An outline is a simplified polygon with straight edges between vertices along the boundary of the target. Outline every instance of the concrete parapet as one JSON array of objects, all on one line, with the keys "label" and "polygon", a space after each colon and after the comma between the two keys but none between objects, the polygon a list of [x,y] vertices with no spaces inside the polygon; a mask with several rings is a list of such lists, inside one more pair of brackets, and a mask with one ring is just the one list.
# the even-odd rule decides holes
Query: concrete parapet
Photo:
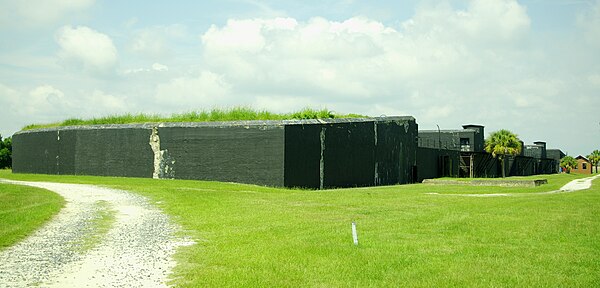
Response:
[{"label": "concrete parapet", "polygon": [[498,179],[490,180],[474,180],[464,181],[458,180],[436,179],[427,179],[423,180],[423,184],[444,185],[458,185],[481,186],[488,186],[511,187],[534,187],[539,186],[543,184],[548,184],[547,179],[521,180],[516,180],[506,179],[502,180]]}]

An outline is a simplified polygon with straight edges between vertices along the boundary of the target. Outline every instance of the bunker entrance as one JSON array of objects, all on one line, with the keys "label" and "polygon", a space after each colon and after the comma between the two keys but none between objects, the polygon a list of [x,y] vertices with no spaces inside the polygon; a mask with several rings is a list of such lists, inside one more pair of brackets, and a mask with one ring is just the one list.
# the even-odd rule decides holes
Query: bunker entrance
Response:
[{"label": "bunker entrance", "polygon": [[473,159],[472,155],[461,155],[460,158],[460,162],[459,177],[463,177],[463,178],[467,177],[472,178],[473,176]]},{"label": "bunker entrance", "polygon": [[444,155],[446,156],[440,156],[439,161],[440,161],[438,173],[440,175],[443,177],[447,177],[454,176],[453,174],[452,176],[452,160],[450,156]]}]

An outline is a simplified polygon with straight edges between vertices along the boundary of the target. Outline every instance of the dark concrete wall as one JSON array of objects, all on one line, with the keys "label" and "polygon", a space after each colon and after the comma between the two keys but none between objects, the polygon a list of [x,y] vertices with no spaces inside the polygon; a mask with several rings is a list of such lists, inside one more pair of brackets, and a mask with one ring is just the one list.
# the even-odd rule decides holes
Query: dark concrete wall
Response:
[{"label": "dark concrete wall", "polygon": [[60,174],[57,163],[57,158],[59,155],[59,150],[57,136],[57,131],[41,131],[33,133],[18,133],[14,135],[12,139],[13,143],[13,148],[12,155],[13,161],[12,168],[14,173],[28,173],[51,174]]},{"label": "dark concrete wall", "polygon": [[416,140],[417,126],[414,118],[395,117],[382,119],[348,122],[317,123],[297,125],[285,125],[285,186],[292,187],[319,188],[354,187],[360,186],[389,185],[403,183],[412,183],[417,180],[413,178],[413,170],[416,165]]},{"label": "dark concrete wall", "polygon": [[360,123],[344,123],[324,126],[325,130],[323,158],[324,166],[323,187],[341,187],[364,186],[374,185],[375,164],[375,141],[374,122],[362,122]]},{"label": "dark concrete wall", "polygon": [[425,148],[445,149],[452,150],[460,150],[459,133],[458,131],[445,131],[443,130],[439,132],[432,130],[423,130],[418,133],[419,141],[418,146]]},{"label": "dark concrete wall", "polygon": [[[81,175],[115,176],[130,177],[152,177],[153,169],[153,154],[149,142],[151,129],[130,127],[125,129],[119,128],[90,129],[74,131],[70,130],[69,132],[75,132],[75,150],[68,153],[75,156],[74,174]],[[61,146],[72,146],[68,144]]]},{"label": "dark concrete wall", "polygon": [[[488,153],[478,152],[459,152],[459,138],[468,137],[476,149],[482,145],[482,132],[475,129],[422,133],[420,140],[429,139],[437,146],[439,136],[451,143],[458,145],[448,149],[418,147],[418,125],[413,117],[383,117],[385,118],[278,121],[253,121],[210,123],[170,123],[158,125],[114,125],[59,128],[20,132],[13,136],[13,172],[18,173],[37,173],[190,179],[224,181],[274,186],[301,187],[316,189],[413,183],[422,179],[449,176],[469,177],[470,160],[473,160],[473,177],[498,177],[502,175],[499,161]],[[559,160],[517,156],[506,160],[506,176],[555,173]],[[551,149],[547,154],[555,157]]]},{"label": "dark concrete wall", "polygon": [[507,157],[506,163],[507,167],[505,167],[507,176],[524,176],[535,175],[536,173],[537,160],[535,158],[523,156],[516,156],[512,157]]},{"label": "dark concrete wall", "polygon": [[417,181],[417,152],[418,126],[414,118],[410,117],[405,117],[390,121],[385,120],[376,122],[376,132],[375,162],[376,168],[375,181],[375,185],[385,185],[413,183]]},{"label": "dark concrete wall", "polygon": [[[471,173],[469,169],[473,168],[473,177],[480,178],[494,178],[502,176],[502,166],[500,160],[488,153],[460,152],[460,157],[458,162],[450,161],[451,169],[458,171],[455,175],[447,175],[440,172],[441,163],[439,155],[447,155],[448,159],[454,159],[453,151],[441,149],[443,150],[419,147],[418,152],[419,180],[435,178],[446,176],[470,177]],[[505,160],[505,176],[526,176],[540,174],[549,174],[556,173],[555,168],[556,162],[552,159],[538,159],[526,156],[508,156]]]},{"label": "dark concrete wall", "polygon": [[126,128],[116,128],[100,127],[96,129],[60,129],[22,132],[14,135],[13,172],[18,173],[26,173],[111,176],[136,177],[152,177],[153,165],[153,155],[148,143],[151,130],[147,129],[130,127]]},{"label": "dark concrete wall", "polygon": [[[479,129],[472,128],[461,130],[443,130],[439,131],[435,130],[425,130],[419,131],[419,147],[452,150],[467,152],[483,152],[484,142],[483,127],[478,125]],[[468,139],[469,145],[461,145],[460,138],[464,138]]]},{"label": "dark concrete wall", "polygon": [[465,153],[461,153],[460,166],[460,177],[470,177],[470,167],[474,168],[473,169],[473,177],[478,178],[492,178],[501,177],[502,174],[500,161],[496,158],[494,158],[491,154],[483,152],[469,152]]},{"label": "dark concrete wall", "polygon": [[163,167],[163,178],[190,179],[220,181],[266,185],[271,186],[284,186],[283,166],[284,160],[284,126],[207,126],[205,127],[159,127],[158,132],[160,139],[160,148],[163,152],[163,158],[166,163]]},{"label": "dark concrete wall", "polygon": [[565,155],[561,150],[557,149],[547,149],[547,157],[550,159],[554,160],[553,174],[554,173],[559,173],[560,171],[560,161]]},{"label": "dark concrete wall", "polygon": [[557,149],[547,149],[547,158],[559,161],[565,156],[566,156],[561,150]]},{"label": "dark concrete wall", "polygon": [[157,125],[116,125],[56,128],[21,132],[14,135],[14,173],[36,173],[191,179],[235,182],[274,186],[321,188],[348,187],[410,183],[415,181],[417,123],[412,117],[387,117],[374,119],[307,120],[289,121],[253,121],[210,123],[169,123]]},{"label": "dark concrete wall", "polygon": [[529,157],[540,159],[542,158],[544,152],[542,147],[537,145],[525,145],[523,148],[523,155]]},{"label": "dark concrete wall", "polygon": [[463,125],[464,132],[468,131],[469,135],[469,137],[473,137],[472,139],[471,146],[469,151],[474,152],[483,152],[484,150],[485,143],[484,126],[480,125]]},{"label": "dark concrete wall", "polygon": [[442,177],[459,177],[460,152],[452,150],[438,149],[419,147],[417,151],[418,181],[420,182],[426,179],[430,179]]},{"label": "dark concrete wall", "polygon": [[321,141],[321,134],[323,129],[323,125],[310,124],[305,125],[290,125],[285,127],[285,151],[284,160],[285,164],[284,171],[285,187],[300,187],[317,189],[321,187],[321,160],[322,154]]},{"label": "dark concrete wall", "polygon": [[537,165],[536,173],[539,174],[553,174],[558,173],[556,167],[558,167],[560,163],[554,159],[550,159],[546,158],[547,159],[539,159]]}]

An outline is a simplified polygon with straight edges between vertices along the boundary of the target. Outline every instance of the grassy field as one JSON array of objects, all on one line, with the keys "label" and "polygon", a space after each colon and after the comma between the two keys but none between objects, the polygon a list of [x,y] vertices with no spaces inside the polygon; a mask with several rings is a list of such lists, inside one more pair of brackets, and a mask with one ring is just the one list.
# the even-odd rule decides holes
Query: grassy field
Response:
[{"label": "grassy field", "polygon": [[[582,175],[553,175],[548,177],[550,184],[534,188],[475,187],[457,185],[439,186],[421,184],[383,187],[318,191],[292,190],[213,182],[96,177],[31,175],[23,175],[0,172],[0,178],[23,180],[97,184],[136,192],[149,197],[178,222],[198,244],[178,250],[175,285],[185,287],[290,287],[402,287],[462,287],[466,286],[523,287],[598,287],[600,282],[600,184],[597,180],[592,189],[574,193],[512,197],[465,197],[425,194],[488,193],[523,193],[553,190]],[[352,245],[351,221],[357,222],[360,245]]]},{"label": "grassy field", "polygon": [[366,116],[355,114],[337,114],[326,109],[317,110],[308,108],[298,111],[290,113],[275,113],[264,110],[258,110],[246,107],[235,107],[228,109],[218,109],[195,111],[184,113],[174,114],[168,117],[156,114],[132,114],[114,115],[89,119],[68,119],[62,122],[43,124],[34,124],[28,125],[22,129],[27,130],[42,128],[46,128],[64,126],[87,125],[112,124],[154,123],[165,122],[203,122],[226,121],[253,120],[270,120],[311,119],[348,118],[366,117]]},{"label": "grassy field", "polygon": [[[0,250],[12,245],[24,238],[56,214],[57,214],[64,204],[63,198],[54,193],[44,189],[0,183]],[[0,170],[3,173],[8,170]]]}]

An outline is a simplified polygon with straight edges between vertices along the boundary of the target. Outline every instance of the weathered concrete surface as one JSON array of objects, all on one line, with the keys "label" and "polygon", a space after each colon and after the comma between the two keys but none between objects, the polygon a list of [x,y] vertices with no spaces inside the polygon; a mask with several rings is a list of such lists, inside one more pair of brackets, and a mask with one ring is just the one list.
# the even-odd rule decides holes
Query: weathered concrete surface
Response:
[{"label": "weathered concrete surface", "polygon": [[26,131],[15,134],[13,138],[13,173],[26,173],[111,176],[134,177],[151,177],[153,156],[151,148],[147,143],[150,136],[151,130],[141,125],[110,125],[106,126],[82,127],[74,127]]},{"label": "weathered concrete surface", "polygon": [[310,120],[218,122],[80,126],[24,131],[15,134],[13,138],[13,173],[28,173],[88,175],[208,180],[288,187],[323,188],[387,185],[402,183],[413,183],[416,179],[417,124],[413,117],[384,117],[379,118]]},{"label": "weathered concrete surface", "polygon": [[512,180],[508,179],[504,180],[480,180],[462,181],[456,180],[434,179],[424,179],[422,183],[426,184],[441,185],[458,185],[481,186],[488,186],[511,187],[534,187],[542,185],[547,183],[547,179],[521,180]]},{"label": "weathered concrete surface", "polygon": [[192,179],[257,184],[271,186],[284,186],[284,126],[206,126],[204,127],[158,127],[158,134],[160,138],[160,147],[162,155],[162,161],[161,170],[163,174],[161,178]]},{"label": "weathered concrete surface", "polygon": [[448,196],[471,197],[485,197],[483,198],[492,197],[522,197],[536,195],[552,195],[556,194],[569,193],[588,189],[592,186],[592,182],[598,178],[600,178],[600,175],[595,175],[595,176],[579,179],[573,180],[566,184],[558,190],[549,191],[545,192],[523,193],[493,193],[488,194],[484,193],[480,194],[455,194],[433,193],[424,193],[430,195]]}]

